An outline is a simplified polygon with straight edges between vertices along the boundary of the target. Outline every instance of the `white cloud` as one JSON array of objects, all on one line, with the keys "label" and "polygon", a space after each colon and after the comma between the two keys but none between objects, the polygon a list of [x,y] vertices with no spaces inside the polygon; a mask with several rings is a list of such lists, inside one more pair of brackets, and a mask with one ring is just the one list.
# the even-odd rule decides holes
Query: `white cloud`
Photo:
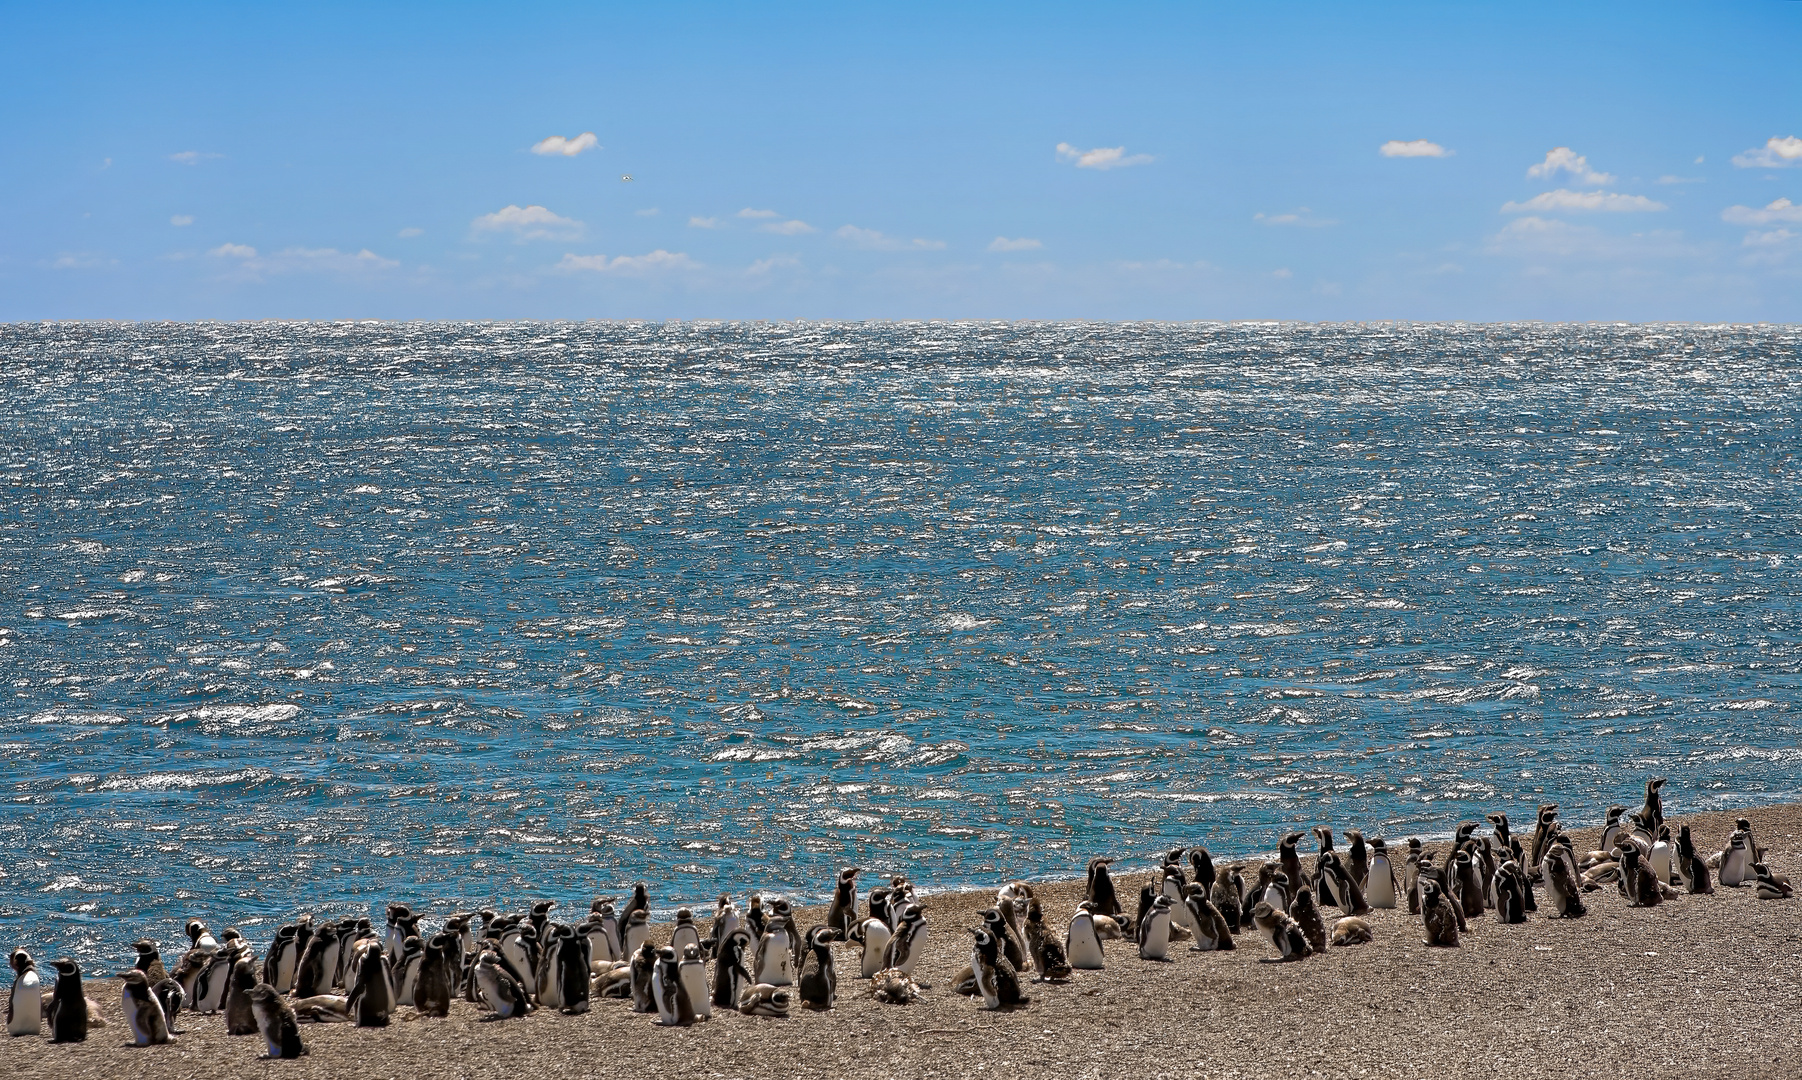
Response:
[{"label": "white cloud", "polygon": [[1059,160],[1074,163],[1077,168],[1090,168],[1104,171],[1110,169],[1151,163],[1154,159],[1151,155],[1141,154],[1126,156],[1124,147],[1082,149],[1061,141],[1056,147],[1056,153]]},{"label": "white cloud", "polygon": [[1296,210],[1279,214],[1267,215],[1261,212],[1254,214],[1254,219],[1266,225],[1279,226],[1324,227],[1338,224],[1335,219],[1315,218],[1308,207],[1301,207]]},{"label": "white cloud", "polygon": [[837,237],[865,250],[899,251],[904,250],[942,250],[947,245],[942,241],[915,238],[911,240],[888,236],[876,230],[866,229],[847,224],[835,231]]},{"label": "white cloud", "polygon": [[1787,137],[1770,137],[1764,147],[1749,150],[1732,158],[1732,164],[1742,168],[1772,168],[1802,165],[1802,139],[1792,135]]},{"label": "white cloud", "polygon": [[800,220],[797,219],[779,222],[771,222],[757,227],[761,231],[790,236],[815,232],[815,228]]},{"label": "white cloud", "polygon": [[1779,198],[1760,209],[1737,205],[1731,206],[1722,211],[1721,218],[1730,223],[1752,225],[1767,225],[1780,222],[1802,223],[1802,205],[1793,204],[1788,198]]},{"label": "white cloud", "polygon": [[1410,141],[1392,140],[1386,142],[1379,147],[1379,153],[1386,157],[1416,158],[1421,157],[1439,158],[1448,156],[1452,153],[1440,145],[1425,139],[1418,139]]},{"label": "white cloud", "polygon": [[1524,202],[1508,202],[1500,209],[1506,213],[1528,213],[1568,211],[1639,212],[1666,210],[1667,206],[1643,196],[1618,194],[1600,191],[1580,192],[1564,189],[1542,193]]},{"label": "white cloud", "polygon": [[757,209],[746,207],[737,212],[737,217],[751,219],[767,219],[776,218],[781,216],[777,211],[769,209]]},{"label": "white cloud", "polygon": [[1272,272],[1272,276],[1280,280],[1287,280],[1292,278],[1293,274],[1291,270],[1287,268],[1280,268]]},{"label": "white cloud", "polygon": [[474,232],[512,232],[519,240],[550,239],[571,239],[581,236],[584,223],[557,215],[543,206],[534,204],[523,207],[510,205],[498,211],[478,217],[471,223]]},{"label": "white cloud", "polygon": [[553,135],[534,144],[530,151],[539,155],[573,157],[591,149],[599,149],[598,139],[593,132],[585,132],[575,137],[569,138]]},{"label": "white cloud", "polygon": [[589,272],[627,276],[644,276],[659,272],[698,270],[702,265],[683,253],[672,253],[662,249],[657,249],[644,255],[636,256],[623,255],[610,257],[603,254],[584,256],[566,253],[554,269],[565,272]]},{"label": "white cloud", "polygon": [[634,215],[642,218],[655,217],[660,215],[660,208],[654,207],[634,211]]},{"label": "white cloud", "polygon": [[243,259],[253,259],[257,257],[257,250],[252,246],[229,243],[225,243],[209,251],[208,254],[219,257]]},{"label": "white cloud", "polygon": [[1705,182],[1705,178],[1680,176],[1673,174],[1666,174],[1657,178],[1656,183],[1663,185],[1679,185]]},{"label": "white cloud", "polygon": [[1592,226],[1577,225],[1559,220],[1528,216],[1512,221],[1490,240],[1486,248],[1489,253],[1533,259],[1549,257],[1607,262],[1633,263],[1649,259],[1694,258],[1704,253],[1696,246],[1683,241],[1680,233],[1666,230],[1631,234],[1626,236],[1612,235]]},{"label": "white cloud", "polygon": [[998,236],[987,245],[987,250],[993,252],[1010,252],[1042,249],[1043,245],[1040,240],[1022,237],[1010,239],[1002,236]]},{"label": "white cloud", "polygon": [[720,227],[719,219],[713,217],[691,216],[688,221],[688,227],[708,229],[715,229]]},{"label": "white cloud", "polygon": [[769,258],[755,261],[746,269],[745,274],[752,276],[766,276],[777,270],[801,266],[800,260],[790,255],[777,255]]},{"label": "white cloud", "polygon": [[1527,173],[1528,178],[1550,179],[1561,172],[1569,173],[1579,183],[1589,185],[1607,185],[1616,180],[1614,176],[1592,169],[1584,156],[1578,155],[1568,147],[1558,147],[1548,152],[1544,161],[1528,168]]},{"label": "white cloud", "polygon": [[184,227],[192,225],[196,219],[191,215],[175,215],[170,218],[170,225],[177,227]]},{"label": "white cloud", "polygon": [[[169,155],[169,160],[182,164],[192,166],[197,164],[204,160],[220,158],[224,156],[217,153],[210,153],[188,150]],[[111,159],[107,159],[109,166]]]},{"label": "white cloud", "polygon": [[354,253],[341,252],[333,248],[310,249],[300,248],[286,248],[269,258],[269,269],[276,271],[295,270],[348,273],[393,269],[400,265],[398,261],[384,258],[366,248]]},{"label": "white cloud", "polygon": [[411,238],[423,235],[424,229],[417,227],[407,227],[400,230],[397,234],[400,238]]},{"label": "white cloud", "polygon": [[1743,261],[1749,264],[1765,264],[1772,265],[1784,262],[1792,255],[1802,250],[1802,234],[1783,227],[1762,232],[1755,231],[1747,234],[1741,245],[1749,250]]},{"label": "white cloud", "polygon": [[52,262],[51,266],[56,269],[65,270],[102,268],[116,266],[119,260],[91,253],[64,253]]}]

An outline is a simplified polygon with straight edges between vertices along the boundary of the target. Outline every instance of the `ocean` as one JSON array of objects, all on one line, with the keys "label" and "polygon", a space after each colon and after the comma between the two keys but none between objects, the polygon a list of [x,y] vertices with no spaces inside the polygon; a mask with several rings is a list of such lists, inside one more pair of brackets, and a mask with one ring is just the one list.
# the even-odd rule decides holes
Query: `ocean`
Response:
[{"label": "ocean", "polygon": [[1665,775],[1671,813],[1797,800],[1802,510],[1797,491],[1802,328],[1784,326],[861,323],[269,324],[19,324],[0,326],[0,662],[6,813],[0,815],[0,945],[122,966],[143,934],[173,947],[188,916],[262,940],[293,913],[374,914],[398,898],[432,913],[556,898],[566,919],[644,879],[659,910],[755,890],[819,899],[842,864],[942,888],[1076,874],[1093,853],[1136,861],[1199,842],[1224,859],[1272,849],[1281,834],[1319,822],[1392,838],[1439,835],[1495,809],[1524,824],[1543,801],[1581,825]]}]

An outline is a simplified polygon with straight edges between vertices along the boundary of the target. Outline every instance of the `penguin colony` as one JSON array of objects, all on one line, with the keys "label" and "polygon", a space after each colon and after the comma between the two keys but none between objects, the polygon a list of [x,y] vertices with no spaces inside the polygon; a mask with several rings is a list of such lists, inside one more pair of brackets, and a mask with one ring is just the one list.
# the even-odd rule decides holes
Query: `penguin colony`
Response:
[{"label": "penguin colony", "polygon": [[[187,946],[170,972],[154,941],[138,941],[134,966],[120,974],[122,1012],[135,1046],[169,1044],[184,1013],[224,1017],[227,1034],[258,1036],[269,1060],[307,1054],[300,1026],[311,1022],[386,1027],[402,1007],[426,1017],[445,1017],[457,996],[476,1004],[496,1022],[538,1011],[585,1014],[596,999],[617,998],[664,1026],[688,1027],[726,1009],[757,1017],[785,1017],[795,1008],[830,1010],[840,990],[834,944],[858,947],[857,982],[879,1001],[904,1006],[932,987],[913,978],[930,923],[913,884],[897,875],[860,898],[856,867],[840,872],[824,922],[801,932],[788,900],[751,895],[745,908],[721,895],[705,931],[688,908],[677,910],[668,946],[650,941],[648,892],[641,882],[626,900],[598,898],[580,923],[555,922],[549,899],[513,915],[487,910],[449,915],[434,933],[407,904],[388,904],[385,929],[362,917],[323,921],[308,916],[279,928],[262,958],[234,928],[215,935],[198,919],[186,924]],[[1164,961],[1183,942],[1193,951],[1233,950],[1248,930],[1270,960],[1291,961],[1373,940],[1371,910],[1406,906],[1430,947],[1456,947],[1474,918],[1519,925],[1538,911],[1550,918],[1582,918],[1585,895],[1612,886],[1636,908],[1714,892],[1714,885],[1754,888],[1763,900],[1793,897],[1789,880],[1770,871],[1748,819],[1740,818],[1724,850],[1703,856],[1685,824],[1672,836],[1656,778],[1638,809],[1609,808],[1599,848],[1579,852],[1562,829],[1556,804],[1541,805],[1529,837],[1515,836],[1505,813],[1488,814],[1489,836],[1474,821],[1460,825],[1449,848],[1434,851],[1411,837],[1402,851],[1350,829],[1342,852],[1327,826],[1311,830],[1317,848],[1304,865],[1301,831],[1286,835],[1273,861],[1216,866],[1203,846],[1171,850],[1127,912],[1105,856],[1088,860],[1085,896],[1067,922],[1053,926],[1028,882],[1005,883],[968,934],[969,961],[950,986],[990,1010],[1028,1006],[1034,983],[1055,985],[1106,966],[1109,945],[1142,961]],[[55,960],[48,991],[34,959],[20,948],[9,955],[14,979],[5,1014],[11,1035],[49,1035],[52,1043],[81,1042],[99,1021],[74,960]],[[1329,928],[1323,909],[1339,911]]]}]

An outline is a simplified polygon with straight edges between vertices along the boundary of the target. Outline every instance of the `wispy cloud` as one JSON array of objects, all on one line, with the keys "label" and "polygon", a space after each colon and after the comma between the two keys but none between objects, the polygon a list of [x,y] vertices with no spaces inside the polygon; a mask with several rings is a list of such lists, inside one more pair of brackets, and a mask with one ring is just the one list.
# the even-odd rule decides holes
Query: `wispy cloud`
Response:
[{"label": "wispy cloud", "polygon": [[634,211],[634,216],[644,218],[655,217],[661,214],[660,208],[654,207],[649,208],[645,208]]},{"label": "wispy cloud", "polygon": [[737,217],[749,219],[773,219],[781,216],[777,211],[770,209],[757,209],[746,207],[737,212]]},{"label": "wispy cloud", "polygon": [[1663,185],[1681,185],[1705,182],[1705,178],[1695,177],[1685,177],[1672,174],[1666,174],[1657,178],[1656,183]]},{"label": "wispy cloud", "polygon": [[[190,150],[169,154],[169,160],[182,164],[192,166],[206,160],[222,158],[224,155],[218,153],[202,152]],[[110,158],[107,162],[110,166]]]},{"label": "wispy cloud", "polygon": [[1561,172],[1569,174],[1579,183],[1587,185],[1607,185],[1614,182],[1615,176],[1592,169],[1584,156],[1577,154],[1568,147],[1558,147],[1548,152],[1543,162],[1530,166],[1526,175],[1530,178],[1551,179]]},{"label": "wispy cloud", "polygon": [[1144,154],[1125,155],[1125,147],[1082,149],[1065,142],[1059,142],[1056,147],[1058,160],[1073,163],[1077,167],[1104,171],[1116,168],[1148,164],[1155,160],[1152,155]]},{"label": "wispy cloud", "polygon": [[569,273],[583,272],[622,276],[641,277],[659,273],[699,270],[702,265],[683,253],[672,253],[662,249],[638,256],[622,255],[609,257],[603,254],[583,256],[567,252],[556,266],[556,270]]},{"label": "wispy cloud", "polygon": [[216,257],[240,259],[244,260],[257,258],[258,251],[252,246],[230,243],[224,243],[209,251],[208,254]]},{"label": "wispy cloud", "polygon": [[1672,231],[1653,231],[1622,236],[1614,235],[1592,226],[1578,225],[1559,220],[1528,216],[1512,221],[1490,240],[1486,248],[1488,253],[1533,259],[1550,257],[1605,262],[1630,262],[1658,258],[1692,258],[1701,253],[1697,247],[1684,241],[1680,233]]},{"label": "wispy cloud", "polygon": [[1011,239],[1003,236],[996,236],[987,246],[987,250],[993,252],[1012,252],[1042,249],[1043,245],[1040,240],[1024,237]]},{"label": "wispy cloud", "polygon": [[847,224],[836,230],[835,236],[865,250],[895,251],[908,250],[942,250],[946,246],[943,241],[914,238],[910,240],[886,235],[876,230],[862,228]]},{"label": "wispy cloud", "polygon": [[531,146],[531,152],[539,155],[572,157],[592,149],[601,149],[597,137],[593,132],[585,132],[572,138],[554,135],[541,140]]},{"label": "wispy cloud", "polygon": [[816,229],[804,221],[795,219],[779,222],[769,222],[757,227],[761,231],[789,236],[815,232]]},{"label": "wispy cloud", "polygon": [[425,229],[417,227],[406,227],[398,231],[397,236],[401,238],[413,238],[424,234]]},{"label": "wispy cloud", "polygon": [[1601,191],[1581,192],[1565,189],[1557,189],[1536,196],[1523,202],[1510,201],[1502,206],[1501,211],[1507,213],[1537,213],[1567,211],[1632,212],[1661,211],[1669,208],[1665,205],[1644,196],[1620,194]]},{"label": "wispy cloud", "polygon": [[1254,220],[1271,226],[1325,227],[1337,224],[1337,220],[1314,217],[1309,207],[1300,207],[1293,211],[1268,215],[1261,212],[1254,214]]},{"label": "wispy cloud", "polygon": [[1777,223],[1802,223],[1802,205],[1793,204],[1789,198],[1778,198],[1761,209],[1738,205],[1730,206],[1722,211],[1721,218],[1730,223],[1752,225],[1767,225]]},{"label": "wispy cloud", "polygon": [[479,233],[510,233],[520,240],[552,239],[565,240],[580,237],[584,227],[582,222],[560,216],[543,206],[534,204],[524,207],[509,205],[498,211],[478,217],[472,222],[472,231]]},{"label": "wispy cloud", "polygon": [[1772,168],[1802,165],[1802,139],[1793,135],[1785,137],[1771,136],[1763,147],[1748,150],[1732,158],[1732,164],[1742,168]]},{"label": "wispy cloud", "polygon": [[208,255],[238,261],[241,272],[253,277],[284,272],[310,272],[355,275],[394,269],[400,265],[398,261],[383,257],[366,248],[354,253],[328,248],[289,247],[266,256],[260,255],[257,249],[248,245],[225,243],[208,251]]},{"label": "wispy cloud", "polygon": [[92,253],[78,252],[61,254],[51,264],[52,268],[60,270],[95,269],[112,267],[118,264],[118,259]]},{"label": "wispy cloud", "polygon": [[195,219],[192,215],[175,215],[170,218],[170,224],[175,227],[183,227],[190,226],[194,223]]},{"label": "wispy cloud", "polygon": [[1413,158],[1440,158],[1449,156],[1453,153],[1439,144],[1423,139],[1409,141],[1391,140],[1384,143],[1379,147],[1379,153],[1386,157]]},{"label": "wispy cloud", "polygon": [[708,229],[718,229],[721,225],[719,219],[714,217],[691,216],[688,220],[688,227]]},{"label": "wispy cloud", "polygon": [[1747,264],[1773,265],[1787,261],[1790,256],[1802,251],[1802,233],[1783,228],[1764,231],[1755,231],[1747,234],[1742,243],[1747,252],[1743,260]]}]

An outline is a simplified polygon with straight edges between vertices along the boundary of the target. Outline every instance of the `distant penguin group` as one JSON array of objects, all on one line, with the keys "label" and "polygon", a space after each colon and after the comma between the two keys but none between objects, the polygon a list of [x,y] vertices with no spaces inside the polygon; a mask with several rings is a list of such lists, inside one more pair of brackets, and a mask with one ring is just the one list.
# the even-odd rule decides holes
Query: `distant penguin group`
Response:
[{"label": "distant penguin group", "polygon": [[[177,1018],[222,1015],[228,1035],[258,1035],[269,1060],[304,1056],[303,1024],[332,1022],[378,1029],[403,1016],[446,1017],[459,997],[499,1022],[541,1011],[584,1014],[598,1001],[617,998],[664,1027],[689,1027],[727,1011],[762,1018],[833,1009],[842,995],[837,950],[856,949],[853,971],[876,1001],[904,1006],[932,988],[914,977],[929,940],[928,906],[908,878],[892,875],[860,897],[858,867],[837,874],[823,922],[801,930],[789,899],[755,894],[743,906],[721,894],[705,929],[690,907],[676,909],[666,945],[653,940],[649,888],[640,882],[626,899],[596,898],[580,923],[555,920],[556,901],[538,900],[522,913],[453,912],[432,932],[408,904],[390,903],[381,927],[363,916],[324,920],[307,915],[277,929],[261,958],[236,928],[215,935],[200,919],[185,924],[186,946],[171,973],[153,940],[137,941],[133,966],[120,974],[120,1003],[132,1045],[153,1048],[177,1040]],[[1248,931],[1272,962],[1289,962],[1374,941],[1371,911],[1406,907],[1430,948],[1458,948],[1474,921],[1489,915],[1501,926],[1586,916],[1586,897],[1610,886],[1632,907],[1649,907],[1723,888],[1752,888],[1760,899],[1792,899],[1790,880],[1771,870],[1749,820],[1741,817],[1720,852],[1699,852],[1690,827],[1665,824],[1662,779],[1653,779],[1638,809],[1608,808],[1599,847],[1579,852],[1561,824],[1556,803],[1538,806],[1531,835],[1516,836],[1505,813],[1459,825],[1444,851],[1409,837],[1402,846],[1348,828],[1341,851],[1329,826],[1311,829],[1318,849],[1304,862],[1301,831],[1286,834],[1271,860],[1221,864],[1201,845],[1168,851],[1138,891],[1134,912],[1123,908],[1110,856],[1088,860],[1082,898],[1064,923],[1052,924],[1032,883],[1011,880],[962,934],[970,958],[950,986],[991,1011],[1029,1007],[1035,984],[1053,988],[1108,966],[1108,942],[1120,942],[1144,962],[1170,963],[1173,949],[1231,951]],[[99,1019],[74,959],[57,959],[45,974],[26,950],[15,949],[5,1022],[12,1036],[49,1034],[51,1043],[82,1042]]]}]

